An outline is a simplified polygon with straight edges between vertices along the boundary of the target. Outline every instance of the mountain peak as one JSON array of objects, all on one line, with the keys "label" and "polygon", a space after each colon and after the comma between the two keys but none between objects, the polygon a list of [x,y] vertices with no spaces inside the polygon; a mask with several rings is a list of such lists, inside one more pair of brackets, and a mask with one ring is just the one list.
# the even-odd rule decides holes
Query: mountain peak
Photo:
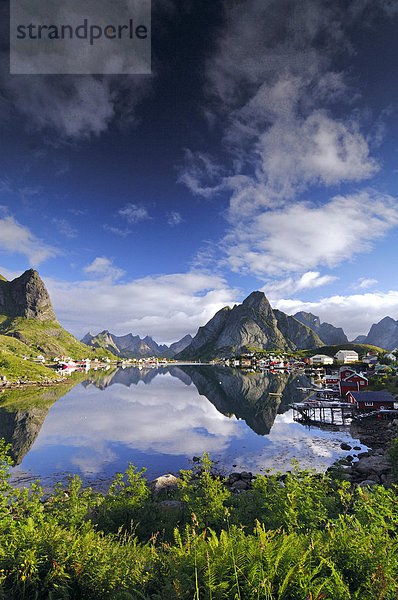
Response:
[{"label": "mountain peak", "polygon": [[372,325],[366,338],[365,343],[378,346],[386,350],[393,350],[398,344],[398,322],[389,316],[386,316],[377,323]]},{"label": "mountain peak", "polygon": [[293,350],[297,348],[311,348],[321,346],[322,342],[316,334],[309,328],[304,326],[297,320],[279,311],[272,309],[264,293],[260,291],[254,291],[239,305],[235,305],[232,309],[226,307],[218,311],[206,324],[200,328],[190,344],[181,352],[177,355],[177,359],[206,359],[233,355],[245,352],[251,348]]},{"label": "mountain peak", "polygon": [[49,295],[43,282],[35,269],[29,269],[17,278],[11,281],[0,280],[0,313],[13,318],[18,317],[31,318],[40,321],[44,321],[49,320],[56,321],[56,317],[51,303]]},{"label": "mountain peak", "polygon": [[328,323],[321,323],[320,318],[310,312],[300,311],[294,315],[294,318],[304,325],[308,327],[314,331],[324,343],[326,345],[333,345],[349,342],[342,328],[336,327]]},{"label": "mountain peak", "polygon": [[385,317],[379,321],[378,325],[382,324],[384,325],[391,324],[389,325],[396,324],[397,324],[397,321],[392,318],[393,317],[387,316]]},{"label": "mountain peak", "polygon": [[242,302],[242,306],[249,308],[251,308],[262,311],[266,310],[267,312],[272,309],[264,293],[260,291],[254,291]]}]

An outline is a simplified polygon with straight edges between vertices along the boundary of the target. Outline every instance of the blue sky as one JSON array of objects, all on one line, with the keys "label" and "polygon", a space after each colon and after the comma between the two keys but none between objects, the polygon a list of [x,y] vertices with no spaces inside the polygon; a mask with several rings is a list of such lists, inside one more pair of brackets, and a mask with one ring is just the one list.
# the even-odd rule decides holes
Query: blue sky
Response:
[{"label": "blue sky", "polygon": [[[347,2],[251,0],[207,2],[152,1],[152,75],[77,76],[9,75],[7,46],[2,45],[0,65],[0,268],[10,279],[30,267],[36,268],[48,287],[59,321],[76,336],[107,329],[117,334],[152,335],[158,342],[171,342],[198,329],[222,306],[242,301],[252,290],[262,289],[273,305],[291,314],[303,308],[344,329],[350,338],[368,331],[371,324],[388,315],[398,320],[398,283],[395,269],[398,246],[397,156],[398,114],[398,1],[364,0]],[[3,40],[7,39],[8,14],[2,6]]]}]

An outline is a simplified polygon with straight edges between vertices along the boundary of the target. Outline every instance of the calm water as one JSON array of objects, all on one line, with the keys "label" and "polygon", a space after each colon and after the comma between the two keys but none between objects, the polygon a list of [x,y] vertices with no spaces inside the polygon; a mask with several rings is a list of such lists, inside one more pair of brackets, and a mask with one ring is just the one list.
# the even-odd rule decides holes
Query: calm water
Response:
[{"label": "calm water", "polygon": [[309,383],[304,376],[285,374],[244,373],[231,369],[207,366],[197,367],[187,366],[145,370],[130,368],[115,371],[78,384],[69,391],[53,390],[31,397],[18,398],[15,391],[0,404],[0,435],[11,442],[17,466],[12,469],[12,483],[23,486],[40,477],[45,488],[57,480],[65,480],[70,473],[78,473],[85,483],[104,490],[116,472],[123,472],[131,461],[137,467],[147,467],[149,478],[191,466],[193,456],[199,456],[206,450],[222,471],[243,470],[261,472],[269,468],[284,471],[292,468],[291,459],[297,458],[301,467],[323,470],[344,453],[340,448],[341,441],[352,442],[348,430],[324,431],[314,427],[310,429],[294,421],[288,403],[302,399],[297,387]]}]

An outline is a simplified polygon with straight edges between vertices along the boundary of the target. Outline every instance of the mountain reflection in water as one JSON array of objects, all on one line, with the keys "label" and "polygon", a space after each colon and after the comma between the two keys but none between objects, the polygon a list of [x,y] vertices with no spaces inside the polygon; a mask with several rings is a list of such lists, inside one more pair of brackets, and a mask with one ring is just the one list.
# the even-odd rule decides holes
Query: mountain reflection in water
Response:
[{"label": "mountain reflection in water", "polygon": [[[12,477],[51,478],[56,473],[77,473],[91,482],[99,478],[110,480],[116,471],[124,471],[130,461],[137,467],[146,466],[150,476],[189,467],[189,459],[206,451],[229,471],[235,465],[252,470],[271,467],[274,460],[280,470],[289,468],[291,457],[306,458],[308,466],[320,467],[338,457],[340,441],[350,441],[348,433],[310,432],[292,421],[289,404],[302,398],[298,388],[309,384],[306,376],[289,373],[248,373],[224,367],[178,365],[151,369],[134,367],[91,373],[79,384],[33,392],[30,405],[28,390],[14,390],[12,398],[6,391],[0,398],[0,433],[11,445],[16,466]],[[272,429],[276,418],[279,423],[275,435]]]}]

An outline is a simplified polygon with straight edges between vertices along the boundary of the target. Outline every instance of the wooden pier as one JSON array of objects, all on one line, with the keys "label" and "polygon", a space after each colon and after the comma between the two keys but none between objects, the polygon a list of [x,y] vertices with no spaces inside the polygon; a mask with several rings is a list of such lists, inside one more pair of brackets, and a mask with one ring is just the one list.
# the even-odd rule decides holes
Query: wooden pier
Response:
[{"label": "wooden pier", "polygon": [[296,421],[309,424],[314,423],[337,425],[346,425],[357,413],[357,408],[353,405],[345,402],[329,401],[310,401],[312,402],[307,402],[292,404],[291,407],[293,410],[293,419]]}]

